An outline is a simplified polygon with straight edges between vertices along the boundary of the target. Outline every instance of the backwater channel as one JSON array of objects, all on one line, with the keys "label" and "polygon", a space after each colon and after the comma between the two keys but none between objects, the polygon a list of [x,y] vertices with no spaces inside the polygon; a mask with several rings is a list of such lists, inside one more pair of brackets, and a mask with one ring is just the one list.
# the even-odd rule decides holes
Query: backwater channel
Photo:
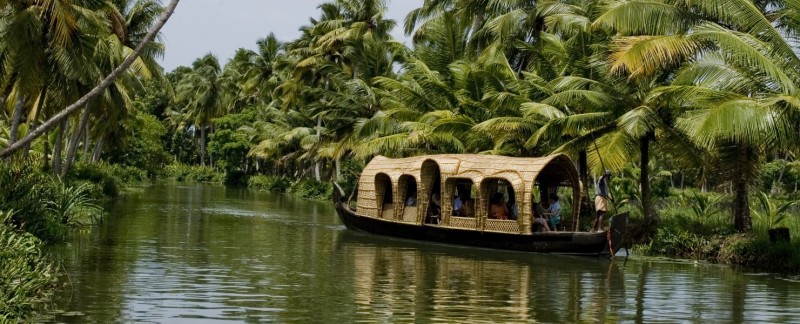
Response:
[{"label": "backwater channel", "polygon": [[139,189],[124,198],[111,202],[104,222],[57,252],[64,258],[65,276],[49,321],[67,323],[157,322],[164,323],[264,322],[317,323],[386,322],[571,322],[615,322],[800,323],[800,281],[797,277],[745,272],[718,265],[657,259],[577,257],[497,251],[402,240],[351,232],[342,226],[329,203],[309,201],[285,195],[207,185],[156,185]]}]

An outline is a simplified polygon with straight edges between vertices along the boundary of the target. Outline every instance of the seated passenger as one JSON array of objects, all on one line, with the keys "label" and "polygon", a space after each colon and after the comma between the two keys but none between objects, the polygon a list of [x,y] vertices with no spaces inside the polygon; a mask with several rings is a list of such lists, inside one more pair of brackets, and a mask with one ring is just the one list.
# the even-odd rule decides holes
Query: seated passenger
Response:
[{"label": "seated passenger", "polygon": [[503,201],[503,193],[495,193],[492,198],[490,208],[489,218],[496,219],[501,219],[505,220],[509,218],[509,211],[507,207]]},{"label": "seated passenger", "polygon": [[465,214],[464,205],[460,195],[456,195],[453,202],[453,215],[457,216],[461,216]]},{"label": "seated passenger", "polygon": [[549,194],[550,201],[550,205],[547,212],[549,220],[549,226],[555,230],[561,222],[561,206],[559,202],[559,197],[554,193]]},{"label": "seated passenger", "polygon": [[466,198],[464,202],[464,206],[463,206],[461,215],[465,217],[474,217],[475,215],[474,208],[475,202],[474,200],[470,198]]},{"label": "seated passenger", "polygon": [[517,220],[518,216],[518,207],[516,203],[517,202],[515,202],[511,204],[510,211],[511,214],[510,217],[511,220]]},{"label": "seated passenger", "polygon": [[406,201],[405,204],[405,206],[415,206],[416,204],[416,200],[414,196],[409,196]]},{"label": "seated passenger", "polygon": [[551,230],[546,219],[544,215],[544,211],[539,204],[533,201],[533,215],[532,226],[534,232],[550,232]]}]

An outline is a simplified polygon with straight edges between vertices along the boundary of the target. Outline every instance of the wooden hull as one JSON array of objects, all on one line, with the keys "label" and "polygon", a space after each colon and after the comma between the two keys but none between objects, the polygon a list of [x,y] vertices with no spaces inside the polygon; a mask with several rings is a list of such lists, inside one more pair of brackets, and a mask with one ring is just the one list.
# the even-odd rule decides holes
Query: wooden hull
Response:
[{"label": "wooden hull", "polygon": [[[430,224],[423,225],[394,222],[359,215],[346,206],[342,201],[335,201],[335,208],[342,223],[349,229],[381,235],[417,240],[508,250],[549,253],[597,255],[615,253],[621,246],[627,224],[627,215],[617,215],[612,220],[612,228],[603,232],[559,232],[537,233],[530,235],[478,231],[474,230],[448,228]],[[608,248],[611,240],[611,249]]]}]

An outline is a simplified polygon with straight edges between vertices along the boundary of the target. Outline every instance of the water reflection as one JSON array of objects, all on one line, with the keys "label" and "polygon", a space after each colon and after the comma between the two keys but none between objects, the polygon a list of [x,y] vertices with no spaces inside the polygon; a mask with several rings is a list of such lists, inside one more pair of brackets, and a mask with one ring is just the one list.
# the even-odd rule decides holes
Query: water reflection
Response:
[{"label": "water reflection", "polygon": [[[524,322],[534,321],[551,322],[576,322],[616,316],[616,307],[608,307],[617,299],[624,301],[625,292],[623,275],[614,263],[606,259],[558,256],[465,248],[381,238],[375,236],[347,231],[340,235],[337,250],[340,254],[347,255],[354,271],[353,292],[359,316],[378,321],[394,320],[435,321],[471,321]],[[396,312],[397,308],[409,310],[404,317]]]},{"label": "water reflection", "polygon": [[68,272],[50,321],[73,323],[98,322],[216,322],[584,322],[800,322],[800,282],[731,270],[727,267],[660,260],[635,260],[556,256],[459,247],[379,237],[345,230],[328,204],[316,203],[289,197],[214,186],[151,187],[114,204],[106,223],[61,251]]}]

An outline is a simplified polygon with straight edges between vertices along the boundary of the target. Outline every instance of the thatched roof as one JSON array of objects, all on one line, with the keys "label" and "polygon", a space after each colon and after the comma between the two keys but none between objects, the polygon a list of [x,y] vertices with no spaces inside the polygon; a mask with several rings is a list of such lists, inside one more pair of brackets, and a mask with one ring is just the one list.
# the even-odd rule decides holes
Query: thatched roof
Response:
[{"label": "thatched roof", "polygon": [[[409,179],[413,178],[417,185],[417,196],[420,203],[418,215],[416,221],[410,221],[408,217],[391,220],[409,222],[421,222],[430,192],[437,185],[435,177],[437,167],[440,174],[438,185],[441,189],[442,201],[451,201],[453,193],[449,186],[449,179],[468,179],[478,186],[486,179],[504,179],[511,183],[514,188],[516,201],[521,202],[520,215],[527,215],[527,221],[521,220],[519,229],[530,224],[530,210],[522,206],[530,206],[531,200],[530,196],[536,184],[549,187],[570,185],[575,193],[581,192],[578,175],[574,165],[570,158],[562,154],[536,158],[521,158],[500,156],[469,154],[446,154],[444,155],[430,155],[396,159],[392,159],[381,156],[376,157],[364,168],[359,182],[358,207],[359,214],[374,217],[388,217],[383,208],[387,190],[392,190],[393,206],[398,215],[402,215],[402,201],[398,201],[398,197],[404,199],[400,194],[405,192]],[[482,227],[481,222],[477,220],[475,226]],[[391,189],[387,185],[391,181]]]}]

